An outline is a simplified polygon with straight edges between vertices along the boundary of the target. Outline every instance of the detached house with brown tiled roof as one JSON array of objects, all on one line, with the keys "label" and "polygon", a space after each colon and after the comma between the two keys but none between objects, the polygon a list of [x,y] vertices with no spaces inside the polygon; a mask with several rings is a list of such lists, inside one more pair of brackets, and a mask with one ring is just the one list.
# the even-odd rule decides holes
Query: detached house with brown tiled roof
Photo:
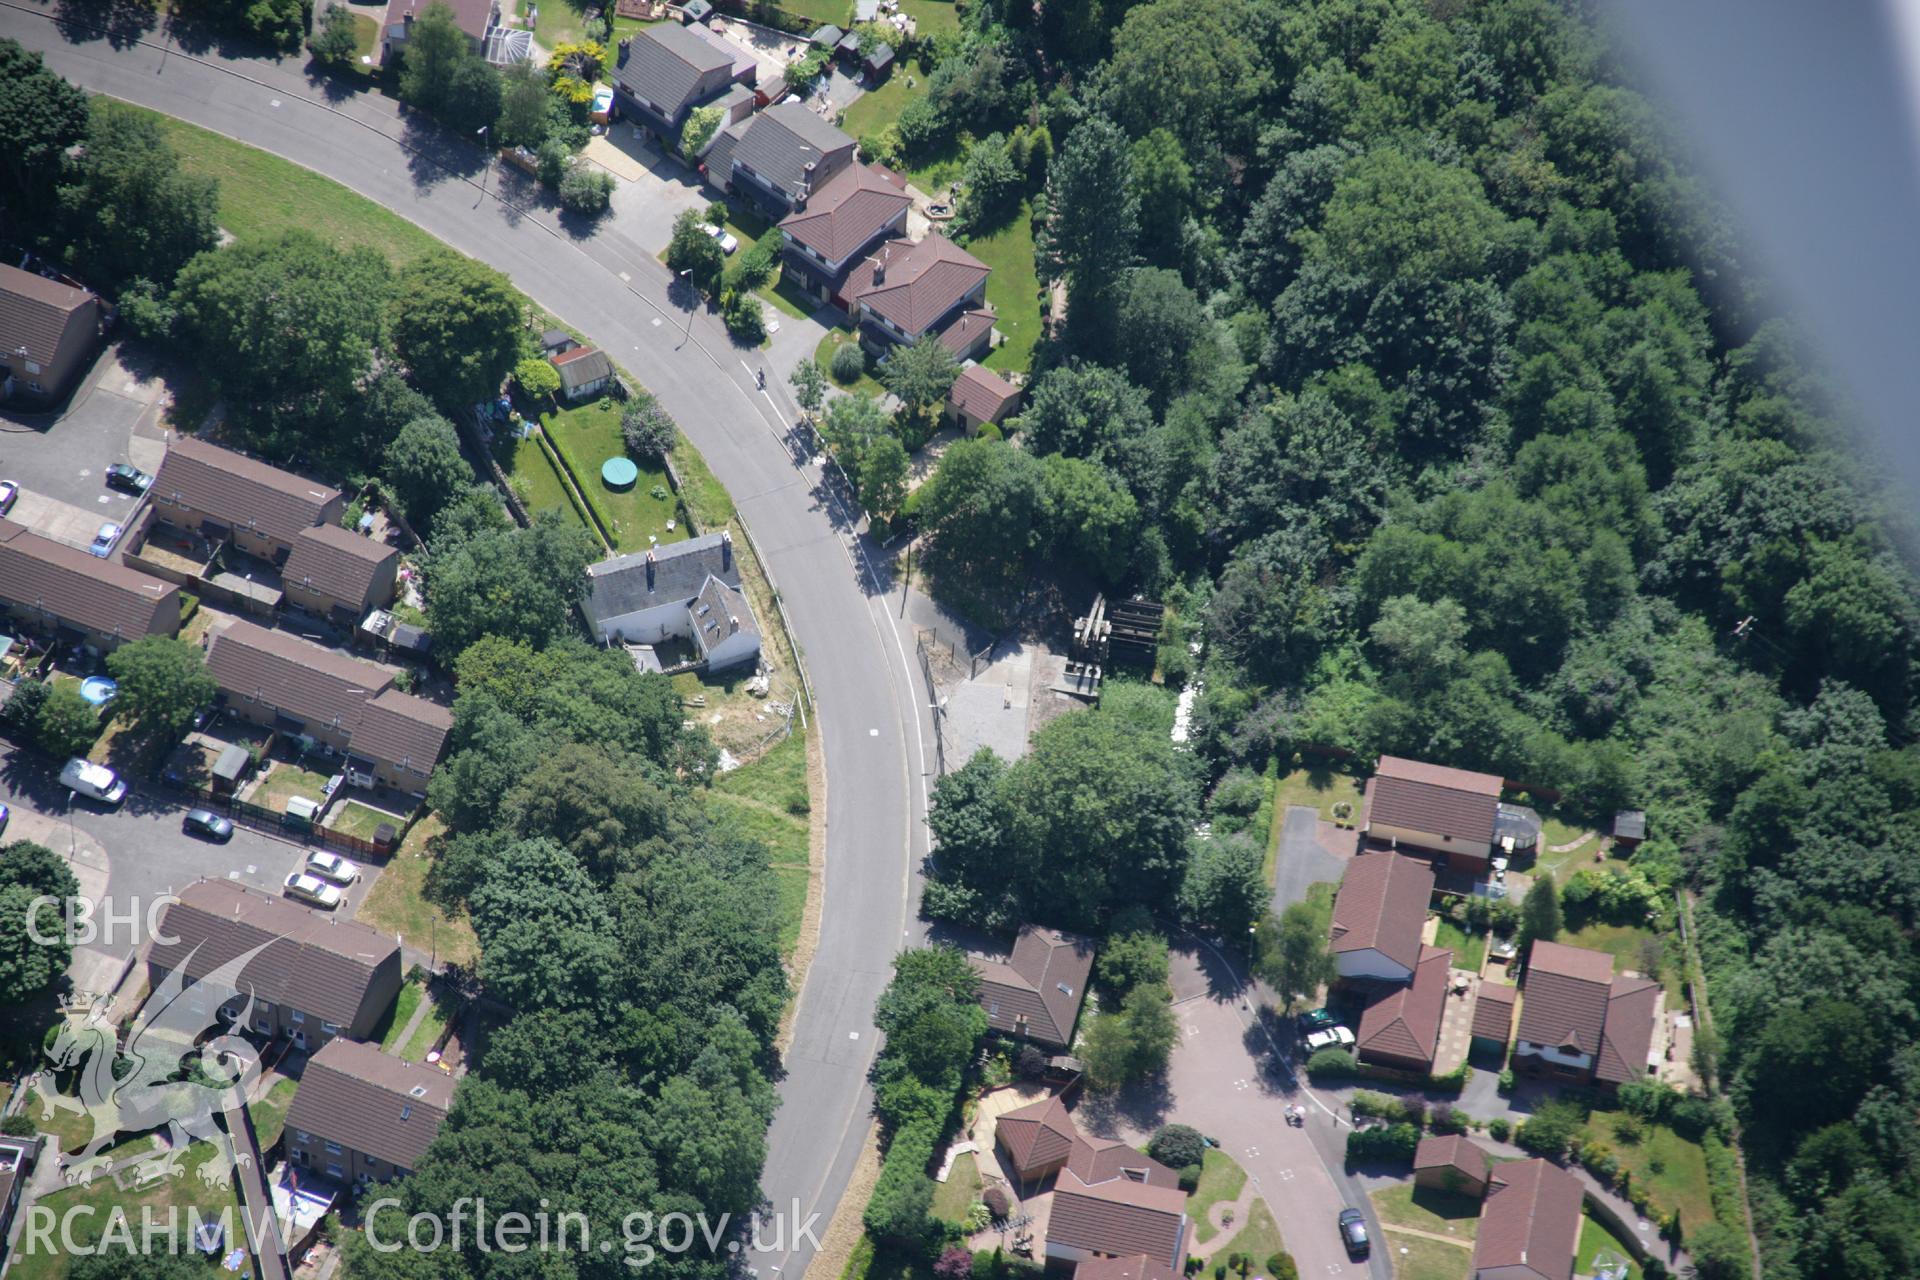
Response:
[{"label": "detached house with brown tiled roof", "polygon": [[48,631],[102,651],[154,634],[175,635],[180,623],[180,599],[177,587],[114,562],[97,558],[77,548],[44,537],[11,520],[0,518],[0,603],[14,623],[30,629]]},{"label": "detached house with brown tiled roof", "polygon": [[374,1045],[336,1038],[326,1044],[309,1060],[286,1118],[285,1139],[288,1159],[300,1167],[343,1183],[387,1181],[416,1169],[451,1109],[455,1080],[442,1070],[388,1055]]},{"label": "detached house with brown tiled roof", "polygon": [[945,410],[948,423],[971,435],[987,423],[1000,424],[1020,405],[1022,389],[995,372],[973,363],[959,372],[947,396]]},{"label": "detached house with brown tiled roof", "polygon": [[1494,846],[1502,783],[1500,777],[1390,756],[1382,756],[1367,787],[1363,833],[1373,840],[1445,853],[1450,865],[1469,872],[1486,869]]},{"label": "detached house with brown tiled roof", "polygon": [[1571,1280],[1582,1224],[1583,1190],[1575,1174],[1537,1158],[1500,1164],[1490,1175],[1487,1196],[1482,1208],[1473,1254],[1473,1280]]},{"label": "detached house with brown tiled roof", "polygon": [[778,223],[783,236],[783,264],[787,279],[821,300],[850,311],[854,310],[845,290],[850,272],[884,240],[903,240],[911,198],[906,193],[904,179],[878,167],[854,163],[817,182],[813,190],[794,202],[793,211]]},{"label": "detached house with brown tiled roof", "polygon": [[1564,1079],[1614,1085],[1647,1078],[1653,1067],[1653,1044],[1661,1018],[1663,992],[1658,983],[1642,977],[1612,974],[1612,957],[1606,953],[1537,939],[1530,947],[1512,1063],[1518,1069],[1549,1073]]},{"label": "detached house with brown tiled roof", "polygon": [[1491,1163],[1485,1150],[1463,1135],[1431,1135],[1420,1139],[1413,1160],[1414,1180],[1417,1185],[1440,1191],[1480,1198],[1486,1191]]},{"label": "detached house with brown tiled roof", "polygon": [[1331,929],[1331,946],[1341,978],[1374,979],[1399,983],[1411,982],[1422,953],[1421,933],[1436,880],[1431,866],[1424,861],[1389,851],[1362,852],[1349,863],[1335,897]]},{"label": "detached house with brown tiled roof", "polygon": [[398,549],[330,522],[299,531],[282,572],[282,587],[288,602],[341,626],[354,626],[371,610],[384,607],[395,597],[399,560]]},{"label": "detached house with brown tiled roof", "polygon": [[1116,1172],[1092,1183],[1083,1178],[1071,1163],[1056,1178],[1046,1234],[1046,1258],[1051,1262],[1084,1262],[1095,1259],[1141,1256],[1179,1272],[1185,1263],[1189,1236],[1186,1193],[1163,1179],[1149,1177],[1147,1167],[1156,1163],[1136,1152],[1131,1153],[1140,1168]]},{"label": "detached house with brown tiled roof", "polygon": [[[180,970],[189,984],[182,998],[203,1003],[210,1021],[217,1012],[246,1016],[248,1029],[263,1036],[290,1039],[297,1048],[314,1049],[339,1036],[365,1038],[396,998],[403,980],[399,942],[376,930],[219,878],[189,884],[164,910],[146,958],[150,983],[156,987],[173,971]],[[230,963],[250,955],[231,982],[217,982],[213,976]]]},{"label": "detached house with brown tiled roof", "polygon": [[1382,988],[1374,993],[1363,1010],[1356,1036],[1355,1049],[1361,1062],[1423,1074],[1432,1072],[1446,1005],[1452,951],[1423,945],[1411,982]]},{"label": "detached house with brown tiled roof", "polygon": [[979,1000],[986,1009],[990,1026],[997,1031],[1061,1050],[1071,1046],[1074,1027],[1094,961],[1095,947],[1088,938],[1024,924],[1007,961],[976,959],[972,962],[980,978]]},{"label": "detached house with brown tiled roof", "polygon": [[1023,1181],[1035,1181],[1057,1172],[1065,1166],[1079,1134],[1062,1099],[1055,1095],[1001,1115],[995,1125],[995,1143],[1015,1175]]},{"label": "detached house with brown tiled roof", "polygon": [[345,506],[344,495],[336,489],[190,436],[173,439],[149,491],[157,521],[214,540],[230,540],[239,550],[281,566],[289,559],[301,532],[319,525],[337,523]]},{"label": "detached house with brown tiled roof", "polygon": [[985,287],[991,269],[941,234],[930,234],[918,242],[897,239],[884,242],[851,268],[844,288],[865,345],[881,355],[896,345],[912,344],[931,333],[959,360],[978,358],[990,348],[994,314],[985,301]]},{"label": "detached house with brown tiled roof", "polygon": [[103,307],[98,298],[87,289],[7,265],[0,265],[0,402],[34,407],[57,401],[89,364],[99,339]]},{"label": "detached house with brown tiled roof", "polygon": [[308,737],[321,746],[344,757],[343,771],[353,785],[390,787],[412,795],[422,795],[453,723],[449,709],[393,688],[393,675],[387,669],[243,620],[231,619],[214,627],[206,667],[219,686],[223,705],[232,713],[261,726]]}]

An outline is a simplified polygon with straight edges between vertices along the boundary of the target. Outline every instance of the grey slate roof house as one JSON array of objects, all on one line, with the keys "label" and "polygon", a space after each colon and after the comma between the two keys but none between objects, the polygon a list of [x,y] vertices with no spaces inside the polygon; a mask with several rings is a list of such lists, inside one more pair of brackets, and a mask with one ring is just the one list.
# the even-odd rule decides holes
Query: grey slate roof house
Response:
[{"label": "grey slate roof house", "polygon": [[778,104],[725,131],[727,141],[710,147],[706,160],[707,178],[716,185],[751,200],[772,218],[784,218],[837,173],[854,163],[855,141],[802,103]]},{"label": "grey slate roof house", "polygon": [[340,1035],[364,1039],[396,997],[402,982],[400,945],[393,938],[358,922],[343,920],[225,879],[204,879],[186,887],[165,910],[146,957],[150,980],[155,986],[176,969],[193,985],[252,951],[233,988],[208,989],[205,994],[217,1007],[236,1014],[251,996],[248,1028],[258,1034],[291,1039],[296,1046],[313,1049]]},{"label": "grey slate roof house", "polygon": [[744,593],[730,533],[724,531],[609,559],[589,566],[582,608],[602,643],[656,645],[674,637],[692,642],[711,670],[758,658],[760,631]]},{"label": "grey slate roof house", "polygon": [[631,39],[614,75],[616,96],[622,110],[664,138],[676,139],[689,111],[718,97],[732,84],[736,59],[687,27],[665,22],[642,30]]},{"label": "grey slate roof house", "polygon": [[451,1109],[455,1080],[442,1070],[388,1055],[374,1045],[336,1038],[326,1044],[309,1060],[286,1118],[285,1136],[288,1158],[298,1165],[342,1182],[385,1181],[415,1170]]},{"label": "grey slate roof house", "polygon": [[976,959],[973,964],[980,977],[980,1001],[987,1010],[991,1028],[1058,1049],[1068,1049],[1093,964],[1096,949],[1089,938],[1030,925],[1022,925],[1011,953],[1006,961]]},{"label": "grey slate roof house", "polygon": [[99,336],[103,309],[99,299],[87,289],[0,263],[0,401],[16,401],[26,404],[47,404],[59,399],[89,362]]}]

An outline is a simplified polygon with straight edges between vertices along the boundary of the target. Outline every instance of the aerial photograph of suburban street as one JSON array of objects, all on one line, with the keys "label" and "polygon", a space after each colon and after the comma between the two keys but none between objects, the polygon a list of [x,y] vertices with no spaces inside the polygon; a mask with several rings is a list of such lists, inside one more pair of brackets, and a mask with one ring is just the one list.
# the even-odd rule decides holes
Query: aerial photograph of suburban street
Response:
[{"label": "aerial photograph of suburban street", "polygon": [[0,0],[0,1280],[1909,1280],[1920,1275],[1920,365],[1920,3],[1620,0]]}]

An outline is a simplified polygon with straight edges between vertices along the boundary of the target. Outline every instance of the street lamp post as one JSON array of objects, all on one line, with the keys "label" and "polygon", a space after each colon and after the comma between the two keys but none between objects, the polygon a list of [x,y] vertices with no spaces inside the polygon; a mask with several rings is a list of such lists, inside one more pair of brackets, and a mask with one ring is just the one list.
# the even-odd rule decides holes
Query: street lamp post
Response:
[{"label": "street lamp post", "polygon": [[483,162],[482,181],[480,185],[482,197],[486,194],[486,185],[491,163],[491,154],[488,144],[488,133],[490,126],[484,125],[477,131],[482,140],[481,144],[483,152]]},{"label": "street lamp post", "polygon": [[692,269],[688,268],[680,271],[677,278],[684,282],[689,292],[688,312],[686,328],[683,334],[682,347],[690,338],[691,323],[695,308],[694,286],[691,281]]}]

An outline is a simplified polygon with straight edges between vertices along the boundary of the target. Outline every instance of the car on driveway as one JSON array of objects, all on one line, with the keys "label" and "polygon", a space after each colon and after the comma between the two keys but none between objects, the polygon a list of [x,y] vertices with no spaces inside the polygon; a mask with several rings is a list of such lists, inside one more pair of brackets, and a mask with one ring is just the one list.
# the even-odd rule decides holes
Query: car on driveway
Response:
[{"label": "car on driveway", "polygon": [[294,873],[285,880],[284,891],[287,896],[327,909],[337,908],[342,900],[340,889],[308,874]]},{"label": "car on driveway", "polygon": [[197,835],[215,842],[224,842],[230,839],[235,826],[229,819],[204,808],[196,808],[188,812],[183,819],[183,828],[187,833]]},{"label": "car on driveway", "polygon": [[716,239],[725,255],[731,255],[739,248],[739,241],[733,234],[711,224],[703,224],[703,230],[711,237]]},{"label": "car on driveway", "polygon": [[108,557],[114,543],[119,537],[122,528],[116,523],[108,522],[102,524],[96,534],[89,548],[89,553],[96,557],[103,558]]},{"label": "car on driveway", "polygon": [[311,876],[343,886],[353,884],[359,877],[360,871],[357,865],[335,854],[328,852],[315,851],[310,853],[306,859],[305,870]]},{"label": "car on driveway", "polygon": [[1299,1029],[1303,1035],[1336,1026],[1337,1020],[1330,1010],[1322,1008],[1302,1012],[1298,1017]]},{"label": "car on driveway", "polygon": [[18,486],[14,481],[0,481],[0,516],[4,516],[11,510],[17,499],[19,492]]},{"label": "car on driveway", "polygon": [[1315,1032],[1307,1036],[1305,1043],[1308,1050],[1313,1051],[1329,1048],[1351,1048],[1355,1042],[1354,1034],[1349,1028],[1336,1025]]},{"label": "car on driveway", "polygon": [[153,476],[127,463],[116,463],[108,466],[105,471],[105,480],[108,487],[137,496],[146,492],[153,482]]},{"label": "car on driveway", "polygon": [[1364,1216],[1357,1210],[1349,1207],[1342,1210],[1338,1217],[1338,1225],[1342,1241],[1351,1257],[1358,1258],[1367,1256],[1370,1251],[1370,1242]]}]

